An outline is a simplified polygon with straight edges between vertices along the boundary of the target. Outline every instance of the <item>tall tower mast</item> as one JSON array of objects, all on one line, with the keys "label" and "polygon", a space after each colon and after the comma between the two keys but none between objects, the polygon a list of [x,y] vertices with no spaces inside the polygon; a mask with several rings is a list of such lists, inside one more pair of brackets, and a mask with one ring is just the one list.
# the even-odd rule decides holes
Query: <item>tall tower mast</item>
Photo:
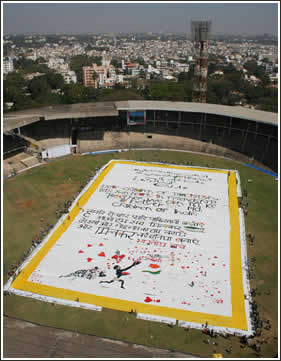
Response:
[{"label": "tall tower mast", "polygon": [[209,33],[211,29],[211,21],[192,21],[191,26],[192,40],[194,44],[194,48],[195,52],[196,60],[194,71],[194,81],[192,99],[193,102],[199,102],[206,103],[207,84],[208,62],[208,41]]}]

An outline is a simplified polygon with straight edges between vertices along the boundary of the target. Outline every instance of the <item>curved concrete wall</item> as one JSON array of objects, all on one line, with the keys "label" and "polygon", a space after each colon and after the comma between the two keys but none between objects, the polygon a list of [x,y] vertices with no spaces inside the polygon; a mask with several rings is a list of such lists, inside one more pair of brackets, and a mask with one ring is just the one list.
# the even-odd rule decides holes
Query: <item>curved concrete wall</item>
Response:
[{"label": "curved concrete wall", "polygon": [[40,120],[34,123],[24,126],[21,130],[22,135],[33,139],[38,146],[47,148],[64,144],[77,144],[77,151],[81,153],[118,148],[169,148],[216,154],[248,162],[250,158],[255,158],[257,164],[265,165],[274,171],[278,173],[278,127],[270,122],[261,122],[222,115],[210,114],[199,112],[191,112],[175,110],[147,110],[147,123],[143,125],[127,126],[126,110],[120,110],[119,115],[87,117],[72,119],[70,114],[65,119],[58,119]]},{"label": "curved concrete wall", "polygon": [[[119,149],[142,148],[161,148],[182,150],[209,154],[228,158],[243,162],[249,162],[249,157],[242,154],[217,145],[203,142],[189,138],[178,136],[148,133],[116,131],[104,131],[104,140],[87,140],[86,134],[84,139],[79,138],[78,147],[78,152],[83,153],[92,152],[102,150]],[[261,163],[253,160],[253,164],[264,167]]]}]

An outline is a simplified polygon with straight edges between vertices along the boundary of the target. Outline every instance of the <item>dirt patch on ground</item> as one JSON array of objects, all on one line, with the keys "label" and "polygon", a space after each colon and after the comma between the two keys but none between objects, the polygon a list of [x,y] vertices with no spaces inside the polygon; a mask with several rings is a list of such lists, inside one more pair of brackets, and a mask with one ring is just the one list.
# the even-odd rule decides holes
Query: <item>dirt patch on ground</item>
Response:
[{"label": "dirt patch on ground", "polygon": [[16,188],[14,188],[13,191],[15,194],[20,195],[22,194],[22,191],[20,189]]},{"label": "dirt patch on ground", "polygon": [[59,193],[61,195],[63,194],[69,196],[69,195],[73,195],[75,191],[76,187],[73,183],[63,183],[52,186],[52,187],[50,192],[54,194],[57,193]]},{"label": "dirt patch on ground", "polygon": [[28,200],[30,201],[16,201],[16,205],[20,208],[23,209],[27,208],[31,208],[34,204],[37,201],[33,200]]}]

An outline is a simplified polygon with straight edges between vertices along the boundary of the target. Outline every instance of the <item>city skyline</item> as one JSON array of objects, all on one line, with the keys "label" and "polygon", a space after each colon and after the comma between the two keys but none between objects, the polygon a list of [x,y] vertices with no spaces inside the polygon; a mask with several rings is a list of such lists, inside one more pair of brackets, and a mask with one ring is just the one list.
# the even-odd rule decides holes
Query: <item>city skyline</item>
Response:
[{"label": "city skyline", "polygon": [[212,34],[253,35],[258,35],[266,33],[270,35],[278,36],[278,2],[259,3],[170,3],[82,3],[25,3],[3,2],[3,34],[24,34],[28,33],[49,34],[73,34],[98,33],[136,33],[140,32],[171,33],[190,33],[190,20],[212,20]]}]

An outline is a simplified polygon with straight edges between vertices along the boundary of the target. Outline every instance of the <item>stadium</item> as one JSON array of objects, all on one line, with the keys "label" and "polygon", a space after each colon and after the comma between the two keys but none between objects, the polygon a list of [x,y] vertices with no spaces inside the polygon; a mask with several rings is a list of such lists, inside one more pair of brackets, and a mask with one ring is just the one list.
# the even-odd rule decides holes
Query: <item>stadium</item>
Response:
[{"label": "stadium", "polygon": [[[278,124],[277,114],[248,109],[211,104],[147,101],[124,101],[117,102],[64,105],[7,113],[3,123],[4,229],[4,267],[7,297],[3,298],[5,315],[44,324],[135,343],[160,347],[205,357],[218,353],[227,357],[231,341],[232,356],[238,357],[273,356],[277,348],[277,214]],[[89,271],[72,255],[76,253],[88,255],[87,262],[95,261],[94,268],[102,270],[98,277],[102,277],[117,267],[131,269],[121,285],[105,277],[89,299],[88,279],[81,280],[78,288],[73,289],[73,281]],[[224,293],[223,304],[213,301],[199,290],[195,268],[191,278],[187,265],[177,261],[180,249],[183,257],[207,257],[197,268],[208,282],[199,286],[211,293],[217,288],[211,289],[209,284],[217,282],[218,291]],[[198,197],[205,194],[218,206],[213,214],[209,204],[198,208]],[[209,346],[207,342],[210,330],[220,336],[221,341]],[[127,222],[138,226],[137,215],[141,227],[135,237],[130,232],[132,228],[123,228]],[[222,259],[221,268],[213,272],[214,263],[206,264],[211,257]],[[205,297],[206,301],[192,304],[185,298],[186,292],[193,297]],[[77,229],[79,223],[85,236],[77,251]],[[98,226],[95,230],[96,244],[90,239],[89,222]],[[174,250],[163,251],[161,241],[171,242]],[[111,228],[96,214],[111,217]],[[120,335],[118,330],[126,315],[128,323]],[[54,269],[67,256],[66,268]],[[58,316],[62,312],[70,317],[66,323]],[[95,319],[98,326],[91,327],[86,319]],[[146,263],[151,239],[156,243],[149,250],[151,259]],[[195,193],[185,197],[181,191],[187,189]],[[128,244],[114,243],[124,237]],[[201,211],[201,224],[194,221]],[[40,233],[40,229],[47,219],[49,224]],[[147,329],[155,337],[147,339]],[[194,251],[201,241],[203,247]],[[182,287],[182,292],[170,296]],[[228,222],[217,221],[230,217]],[[203,311],[202,306],[208,307],[208,312]],[[59,244],[63,250],[59,257]],[[150,226],[150,233],[144,233]],[[227,239],[227,246],[221,241]],[[56,289],[63,289],[62,295]],[[246,346],[242,341],[247,337]],[[191,213],[183,213],[187,208]],[[208,333],[202,333],[207,327]]]}]

